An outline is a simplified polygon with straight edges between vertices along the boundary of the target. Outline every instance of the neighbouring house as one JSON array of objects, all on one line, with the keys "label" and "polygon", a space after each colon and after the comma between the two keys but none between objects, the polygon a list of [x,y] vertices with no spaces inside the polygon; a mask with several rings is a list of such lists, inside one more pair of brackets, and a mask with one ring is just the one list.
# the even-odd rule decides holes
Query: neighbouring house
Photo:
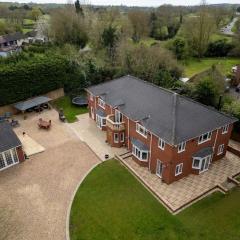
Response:
[{"label": "neighbouring house", "polygon": [[20,50],[23,43],[24,42],[27,40],[23,33],[19,33],[21,32],[18,32],[14,33],[1,36],[0,37],[0,56],[7,56],[7,55]]},{"label": "neighbouring house", "polygon": [[24,153],[22,147],[22,145],[20,141],[10,125],[7,121],[2,121],[4,122],[0,122],[0,171],[12,166],[13,166],[25,160]]},{"label": "neighbouring house", "polygon": [[171,91],[154,85],[131,76],[126,76],[121,78],[90,87],[86,89],[88,95],[89,113],[90,117],[95,120],[97,125],[101,130],[106,131],[106,141],[113,147],[125,147],[132,152],[133,159],[140,165],[149,169],[150,172],[157,175],[165,182],[169,184],[190,174],[200,174],[208,170],[214,162],[225,156],[233,125],[236,119]]}]

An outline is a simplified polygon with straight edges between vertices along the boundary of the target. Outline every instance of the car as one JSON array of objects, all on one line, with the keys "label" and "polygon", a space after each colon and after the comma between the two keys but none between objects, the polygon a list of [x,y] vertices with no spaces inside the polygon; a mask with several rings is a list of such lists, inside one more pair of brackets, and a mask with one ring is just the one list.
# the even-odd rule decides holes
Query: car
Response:
[{"label": "car", "polygon": [[237,91],[235,92],[240,92],[240,84],[238,84],[238,85],[235,90]]}]

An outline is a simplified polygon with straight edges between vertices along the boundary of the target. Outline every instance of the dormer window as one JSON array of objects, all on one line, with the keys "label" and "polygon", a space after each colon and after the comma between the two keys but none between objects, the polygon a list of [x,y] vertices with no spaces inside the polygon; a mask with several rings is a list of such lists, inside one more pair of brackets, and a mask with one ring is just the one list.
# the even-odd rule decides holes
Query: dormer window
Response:
[{"label": "dormer window", "polygon": [[98,105],[104,109],[105,109],[105,102],[100,98],[98,98]]},{"label": "dormer window", "polygon": [[201,135],[198,140],[198,144],[201,144],[210,140],[212,135],[212,132],[208,132],[206,133]]},{"label": "dormer window", "polygon": [[222,129],[222,134],[224,134],[228,133],[229,125],[225,125]]},{"label": "dormer window", "polygon": [[146,128],[141,125],[138,123],[136,123],[136,131],[141,135],[146,138],[147,136],[147,132]]}]

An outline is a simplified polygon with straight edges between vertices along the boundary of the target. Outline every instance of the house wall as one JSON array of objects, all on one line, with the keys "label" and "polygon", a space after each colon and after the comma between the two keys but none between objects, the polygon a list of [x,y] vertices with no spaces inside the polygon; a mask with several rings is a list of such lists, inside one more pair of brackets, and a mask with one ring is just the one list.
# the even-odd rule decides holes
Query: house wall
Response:
[{"label": "house wall", "polygon": [[[190,140],[186,142],[186,147],[184,152],[178,153],[178,146],[172,146],[165,142],[165,146],[164,150],[160,149],[158,145],[159,138],[152,133],[148,132],[147,136],[145,137],[140,134],[136,131],[136,122],[123,115],[123,122],[125,122],[125,146],[131,151],[132,149],[131,138],[135,138],[139,140],[145,144],[150,149],[149,157],[148,161],[141,161],[133,156],[133,160],[143,167],[148,167],[151,173],[156,174],[156,168],[158,159],[162,162],[164,166],[162,176],[163,181],[169,184],[182,178],[190,174],[199,174],[199,170],[193,169],[192,168],[193,157],[192,156],[200,150],[207,147],[213,147],[214,149],[213,157],[212,161],[218,160],[225,156],[228,144],[233,126],[230,124],[227,134],[222,134],[222,128],[213,131],[212,134],[211,139],[201,144],[198,144],[198,137]],[[182,174],[175,176],[175,172],[176,166],[181,163],[183,163],[183,167]],[[90,94],[89,96],[89,107],[98,108],[97,100],[98,99],[94,97],[93,101],[90,100]],[[113,143],[113,133],[108,128],[106,137],[108,142]],[[225,145],[224,151],[221,155],[217,155],[218,147],[221,143]],[[112,114],[116,111],[106,104],[106,110],[105,108],[106,115]],[[114,147],[121,147],[123,144],[115,144]]]},{"label": "house wall", "polygon": [[25,160],[24,153],[22,147],[23,146],[20,146],[16,148],[16,151],[18,156],[19,162],[23,162]]}]

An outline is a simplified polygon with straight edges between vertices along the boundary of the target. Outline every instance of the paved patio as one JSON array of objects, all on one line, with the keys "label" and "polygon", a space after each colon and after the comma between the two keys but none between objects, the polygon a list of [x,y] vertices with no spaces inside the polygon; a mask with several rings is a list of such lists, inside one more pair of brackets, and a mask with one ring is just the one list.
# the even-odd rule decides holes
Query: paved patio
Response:
[{"label": "paved patio", "polygon": [[[136,162],[133,161],[131,157],[123,160],[122,161],[127,167],[137,175],[171,212],[177,213],[182,210],[187,206],[207,195],[213,192],[210,190],[226,181],[229,176],[232,176],[240,172],[240,159],[232,153],[227,152],[226,157],[221,160],[216,162],[212,164],[209,170],[199,175],[191,175],[169,185],[162,182],[160,178],[155,175],[150,173],[147,168],[139,166]],[[218,189],[214,189],[213,191],[219,190]]]},{"label": "paved patio", "polygon": [[[24,162],[8,169],[0,172],[0,240],[66,240],[66,226],[67,212],[72,196],[78,184],[84,177],[87,172],[100,161],[87,145],[79,140],[71,129],[66,124],[62,123],[58,120],[58,113],[54,110],[47,110],[40,114],[30,114],[26,121],[19,117],[20,126],[14,130],[20,135],[24,131],[33,139],[45,148],[45,151],[34,155]],[[52,120],[52,128],[48,131],[38,128],[37,121],[39,117]]]},{"label": "paved patio", "polygon": [[108,154],[111,158],[115,156],[115,154],[121,154],[127,151],[123,148],[114,148],[110,146],[105,142],[106,140],[106,132],[102,131],[97,127],[95,121],[90,118],[88,113],[77,116],[78,121],[67,125],[74,131],[81,141],[82,141],[86,142],[91,149],[96,153],[101,160],[105,160],[105,154]]},{"label": "paved patio", "polygon": [[46,149],[39,144],[27,134],[22,135],[24,134],[20,133],[22,134],[17,133],[19,134],[17,135],[21,142],[23,147],[23,149],[25,153],[28,157],[33,155],[36,154],[43,152]]}]

